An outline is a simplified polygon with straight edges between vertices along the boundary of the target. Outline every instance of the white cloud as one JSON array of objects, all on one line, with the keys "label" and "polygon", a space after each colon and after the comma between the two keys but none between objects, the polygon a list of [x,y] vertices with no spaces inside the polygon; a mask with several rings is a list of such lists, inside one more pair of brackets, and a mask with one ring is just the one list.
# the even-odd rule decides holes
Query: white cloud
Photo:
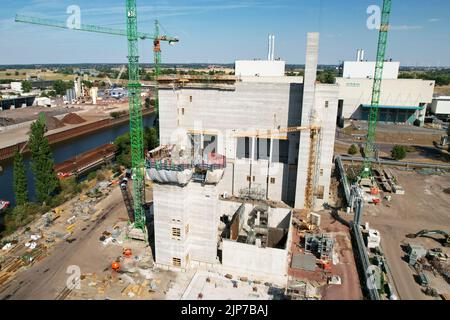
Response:
[{"label": "white cloud", "polygon": [[433,22],[437,22],[441,20],[440,18],[432,18],[428,19],[428,22],[433,23]]}]

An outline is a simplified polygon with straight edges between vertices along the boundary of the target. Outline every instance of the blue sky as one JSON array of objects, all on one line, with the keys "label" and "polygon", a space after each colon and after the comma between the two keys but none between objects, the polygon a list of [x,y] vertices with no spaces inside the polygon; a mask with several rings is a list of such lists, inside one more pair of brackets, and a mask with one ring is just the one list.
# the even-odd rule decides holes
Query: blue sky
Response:
[{"label": "blue sky", "polygon": [[[153,19],[158,18],[166,33],[180,37],[180,43],[172,47],[163,44],[163,63],[231,63],[236,59],[265,58],[267,50],[267,35],[273,32],[276,36],[276,57],[280,57],[290,63],[304,63],[306,32],[315,31],[321,32],[319,64],[336,64],[343,60],[355,59],[356,48],[365,48],[367,59],[374,59],[378,34],[376,30],[369,30],[366,25],[368,5],[381,5],[382,0],[158,0],[137,0],[140,31],[152,33],[153,29]],[[81,9],[81,22],[125,29],[125,0],[11,0],[2,2],[0,14],[0,64],[57,63],[85,63],[89,62],[122,63],[126,62],[127,51],[125,38],[14,23],[14,15],[18,13],[64,21],[68,18],[66,10],[69,5],[78,5]],[[393,0],[393,4],[387,57],[401,61],[402,65],[450,66],[450,0]],[[140,44],[141,62],[152,62],[152,42],[146,41]]]}]

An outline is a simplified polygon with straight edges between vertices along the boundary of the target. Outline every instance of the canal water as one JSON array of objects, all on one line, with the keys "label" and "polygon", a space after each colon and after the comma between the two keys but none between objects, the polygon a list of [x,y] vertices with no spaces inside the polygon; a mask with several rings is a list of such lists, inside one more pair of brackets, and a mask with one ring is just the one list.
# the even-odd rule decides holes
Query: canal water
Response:
[{"label": "canal water", "polygon": [[[114,141],[119,136],[129,131],[129,123],[127,122],[122,124],[89,134],[59,143],[51,146],[55,164],[63,162],[82,153],[100,146]],[[0,174],[0,200],[9,200],[13,206],[14,204],[13,179],[13,162],[11,158],[8,161],[1,164],[3,170]],[[28,192],[30,200],[35,200],[35,192],[32,172],[31,172],[29,155],[23,160],[27,169],[28,188]],[[148,115],[143,117],[143,127],[152,127],[154,122],[155,116],[153,115]]]}]

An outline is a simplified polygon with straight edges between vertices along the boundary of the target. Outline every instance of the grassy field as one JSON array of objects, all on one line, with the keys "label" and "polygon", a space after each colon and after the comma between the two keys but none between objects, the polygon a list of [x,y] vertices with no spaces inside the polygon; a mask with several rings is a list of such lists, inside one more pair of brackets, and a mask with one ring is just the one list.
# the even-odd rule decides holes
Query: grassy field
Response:
[{"label": "grassy field", "polygon": [[[40,72],[40,70],[34,69],[17,69],[19,70],[12,69],[8,69],[5,71],[0,71],[0,79],[22,80],[26,80],[27,76],[35,75],[39,76],[43,80],[65,80],[65,81],[74,79],[74,75],[66,75],[55,73],[51,71],[44,72]],[[20,74],[16,75],[16,73],[17,72]]]},{"label": "grassy field", "polygon": [[[57,73],[52,71],[41,72],[40,69],[6,69],[6,71],[0,71],[0,79],[22,80],[26,80],[27,76],[39,76],[43,80],[56,80],[73,81],[77,75],[66,75],[61,73]],[[95,80],[99,80],[101,81],[106,79],[95,77],[89,77],[89,80],[93,81]],[[16,73],[17,72],[20,74],[16,75]]]},{"label": "grassy field", "polygon": [[434,92],[435,94],[440,95],[450,96],[450,85],[446,85],[448,86],[436,86]]}]

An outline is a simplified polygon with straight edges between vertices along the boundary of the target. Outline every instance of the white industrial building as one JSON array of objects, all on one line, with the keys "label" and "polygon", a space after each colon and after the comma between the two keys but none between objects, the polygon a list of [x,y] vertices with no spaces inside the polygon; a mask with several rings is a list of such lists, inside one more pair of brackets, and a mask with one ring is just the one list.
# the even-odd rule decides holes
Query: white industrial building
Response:
[{"label": "white industrial building", "polygon": [[316,80],[319,40],[319,33],[308,33],[305,77],[286,77],[283,71],[271,72],[272,64],[282,62],[271,60],[274,51],[269,47],[268,61],[236,61],[236,77],[233,83],[186,84],[160,88],[160,137],[161,147],[149,153],[147,164],[147,177],[153,181],[155,241],[155,257],[157,265],[175,268],[187,268],[198,265],[217,266],[227,270],[232,269],[242,274],[287,277],[290,238],[289,227],[293,209],[316,209],[328,202],[335,135],[339,88],[336,84],[317,84]]},{"label": "white industrial building", "polygon": [[434,97],[431,104],[430,105],[430,109],[432,114],[441,119],[449,119],[450,117],[450,96],[437,96],[439,97]]},{"label": "white industrial building", "polygon": [[[384,65],[379,110],[379,121],[390,123],[406,123],[410,124],[423,125],[425,119],[426,107],[432,100],[435,85],[435,81],[416,79],[398,79],[400,64],[399,62],[386,61]],[[357,54],[360,60],[354,61],[347,61],[343,63],[342,76],[335,79],[339,87],[339,99],[338,122],[342,127],[347,119],[355,120],[367,120],[371,104],[373,85],[373,79],[375,71],[375,62],[363,61],[360,53]]]}]

